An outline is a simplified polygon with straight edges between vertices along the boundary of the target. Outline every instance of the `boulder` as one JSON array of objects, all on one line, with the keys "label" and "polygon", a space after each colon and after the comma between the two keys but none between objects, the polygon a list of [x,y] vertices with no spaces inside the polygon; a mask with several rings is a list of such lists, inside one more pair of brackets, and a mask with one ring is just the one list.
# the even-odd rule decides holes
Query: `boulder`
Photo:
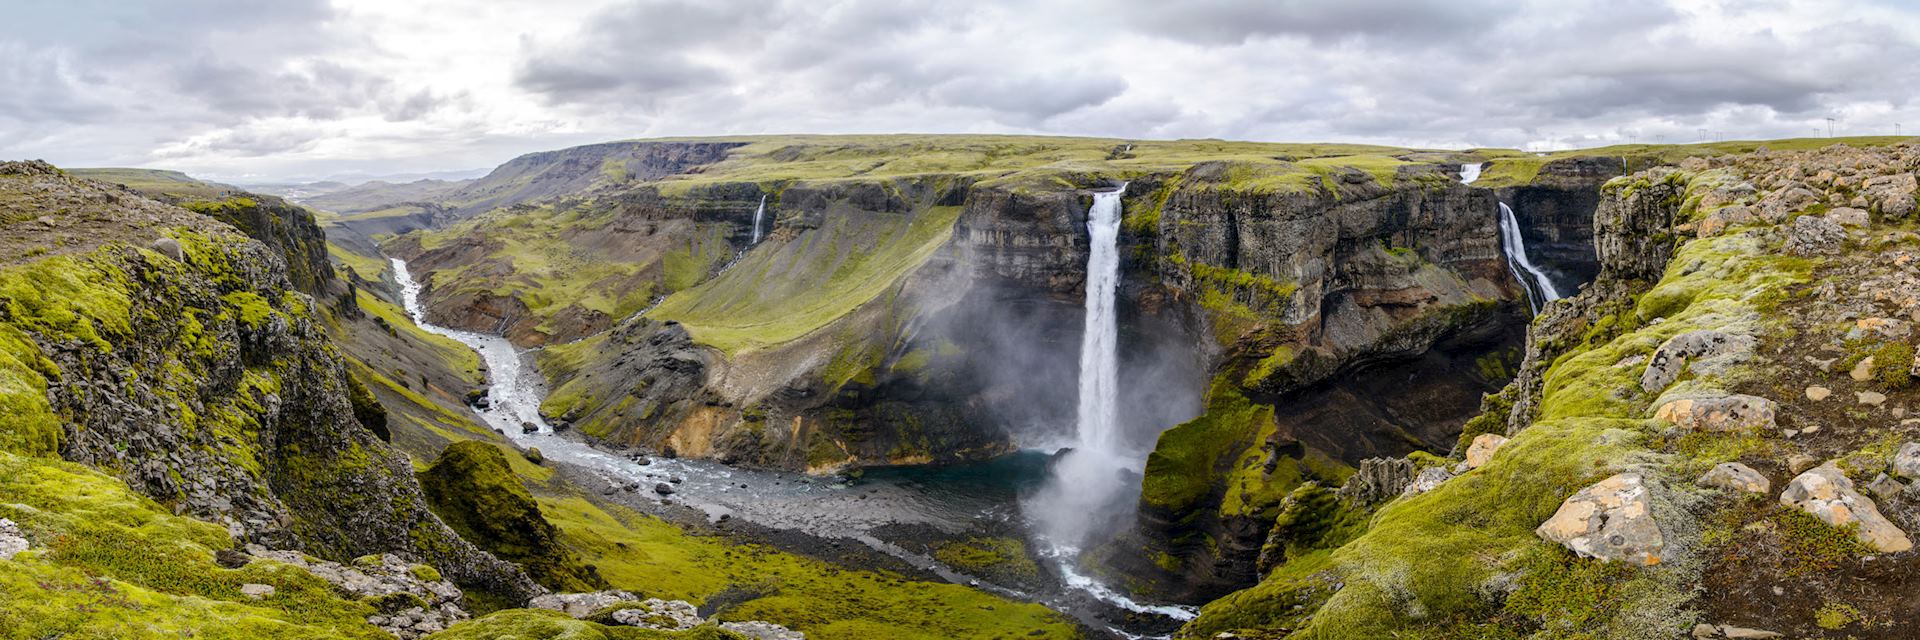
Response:
[{"label": "boulder", "polygon": [[719,625],[721,629],[746,636],[758,640],[805,640],[804,633],[792,630],[780,625],[761,621],[751,621],[749,622],[726,622]]},{"label": "boulder", "polygon": [[148,248],[176,262],[184,262],[184,252],[180,243],[176,239],[163,237],[155,240],[149,244]]},{"label": "boulder", "polygon": [[1795,219],[1789,228],[1787,239],[1783,247],[1787,253],[1800,256],[1826,255],[1836,253],[1842,246],[1846,238],[1845,229],[1838,224],[1824,217],[1812,216],[1802,216]]},{"label": "boulder", "polygon": [[1696,225],[1696,236],[1703,238],[1717,236],[1730,226],[1752,222],[1759,217],[1751,207],[1743,205],[1731,205],[1715,211],[1704,218]]},{"label": "boulder", "polygon": [[1716,465],[1701,477],[1696,483],[1702,486],[1752,493],[1764,494],[1770,492],[1770,481],[1764,476],[1750,467],[1737,462],[1728,462]]},{"label": "boulder", "polygon": [[1882,552],[1892,553],[1912,549],[1912,542],[1906,534],[1882,515],[1873,501],[1856,491],[1853,484],[1834,463],[1830,462],[1797,475],[1779,497],[1782,504],[1804,510],[1836,528],[1857,522],[1856,536],[1863,542]]},{"label": "boulder", "polygon": [[1821,386],[1810,386],[1805,389],[1805,394],[1808,399],[1816,402],[1821,401],[1831,396],[1832,392],[1829,388]]},{"label": "boulder", "polygon": [[30,545],[24,534],[13,521],[0,517],[0,560],[9,560],[19,553],[27,550]]},{"label": "boulder", "polygon": [[651,598],[642,602],[640,607],[620,609],[613,612],[610,617],[619,624],[632,627],[672,631],[687,630],[702,624],[706,621],[699,615],[696,607],[686,601]]},{"label": "boulder", "polygon": [[1682,399],[1666,403],[1655,412],[1657,418],[1691,430],[1721,432],[1752,428],[1771,429],[1775,426],[1776,405],[1772,400],[1749,395],[1736,394],[1719,397]]},{"label": "boulder", "polygon": [[1870,217],[1868,212],[1861,209],[1849,207],[1841,207],[1830,210],[1825,216],[1828,220],[1844,227],[1864,227],[1870,225]]},{"label": "boulder", "polygon": [[1627,472],[1612,476],[1579,491],[1565,501],[1554,515],[1536,529],[1536,534],[1549,541],[1563,545],[1580,556],[1645,565],[1654,565],[1662,561],[1664,537],[1657,523],[1653,520],[1650,489],[1639,472]]},{"label": "boulder", "polygon": [[1906,442],[1894,455],[1891,462],[1892,469],[1895,475],[1909,479],[1920,480],[1920,442]]},{"label": "boulder", "polygon": [[1755,342],[1755,338],[1713,330],[1697,330],[1680,334],[1668,340],[1654,353],[1641,377],[1641,386],[1644,391],[1656,392],[1666,388],[1686,370],[1691,359],[1698,373],[1711,373],[1746,359],[1752,352]]},{"label": "boulder", "polygon": [[1916,187],[1920,187],[1914,174],[1906,173],[1870,178],[1863,185],[1864,194],[1886,219],[1902,219],[1912,214],[1915,210]]},{"label": "boulder", "polygon": [[1891,477],[1887,474],[1881,473],[1866,485],[1866,490],[1881,500],[1893,499],[1902,494],[1906,487],[1904,483]]},{"label": "boulder", "polygon": [[1411,497],[1437,488],[1440,484],[1453,477],[1453,474],[1443,467],[1430,467],[1420,471],[1402,492],[1402,497]]},{"label": "boulder", "polygon": [[1497,450],[1510,440],[1503,436],[1489,433],[1476,436],[1470,445],[1465,455],[1465,463],[1468,470],[1476,469],[1490,461]]},{"label": "boulder", "polygon": [[254,600],[258,600],[270,597],[276,593],[276,588],[272,585],[253,583],[241,584],[239,589],[240,593]]},{"label": "boulder", "polygon": [[577,619],[583,619],[608,606],[623,602],[634,602],[642,600],[639,596],[630,592],[617,590],[607,590],[595,592],[554,594],[543,595],[533,598],[527,604],[528,608],[544,609],[562,612]]}]

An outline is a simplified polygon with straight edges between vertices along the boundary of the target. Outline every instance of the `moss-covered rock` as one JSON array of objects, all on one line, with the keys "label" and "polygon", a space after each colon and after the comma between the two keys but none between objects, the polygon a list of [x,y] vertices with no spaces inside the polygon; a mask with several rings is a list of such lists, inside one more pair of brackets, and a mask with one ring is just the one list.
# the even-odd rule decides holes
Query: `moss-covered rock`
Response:
[{"label": "moss-covered rock", "polygon": [[467,440],[447,446],[431,467],[419,474],[421,486],[435,513],[465,538],[502,559],[521,565],[534,580],[553,590],[567,592],[592,591],[608,586],[593,567],[583,563],[558,540],[559,531],[543,517],[538,504],[509,466],[506,456],[495,444]]}]

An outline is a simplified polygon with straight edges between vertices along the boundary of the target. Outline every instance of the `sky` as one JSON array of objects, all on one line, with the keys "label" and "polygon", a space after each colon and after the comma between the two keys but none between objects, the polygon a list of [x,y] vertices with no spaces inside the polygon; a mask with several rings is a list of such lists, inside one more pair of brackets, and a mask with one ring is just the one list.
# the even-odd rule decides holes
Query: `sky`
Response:
[{"label": "sky", "polygon": [[1830,123],[1839,135],[1880,135],[1920,128],[1920,1],[1712,0],[973,0],[962,2],[923,0],[7,0],[0,25],[0,159],[40,158],[65,166],[131,166],[178,169],[210,179],[255,183],[489,168],[522,153],[635,137],[772,133],[1031,133],[1149,139],[1206,138],[1275,141],[1346,141],[1435,148],[1502,147],[1549,150],[1622,143],[1825,136]]}]

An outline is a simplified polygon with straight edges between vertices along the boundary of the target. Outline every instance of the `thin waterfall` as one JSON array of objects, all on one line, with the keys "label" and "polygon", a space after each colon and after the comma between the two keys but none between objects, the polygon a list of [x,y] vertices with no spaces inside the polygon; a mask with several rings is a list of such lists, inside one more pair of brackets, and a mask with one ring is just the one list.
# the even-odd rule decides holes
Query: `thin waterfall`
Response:
[{"label": "thin waterfall", "polygon": [[[1530,307],[1535,314],[1539,313],[1546,303],[1562,298],[1549,277],[1532,263],[1528,257],[1523,236],[1515,212],[1505,203],[1500,201],[1498,222],[1502,241],[1502,247],[1510,272],[1521,285],[1528,298]],[[1484,167],[1484,163],[1461,165],[1460,176],[1462,183],[1471,184],[1479,178]]]},{"label": "thin waterfall", "polygon": [[761,240],[763,236],[762,227],[762,220],[765,212],[767,195],[763,194],[753,218],[753,228],[750,244],[758,244]]},{"label": "thin waterfall", "polygon": [[[1530,277],[1534,287],[1528,290],[1538,289],[1539,296],[1532,306],[1536,314],[1547,304],[1562,297],[1546,274],[1532,264],[1527,254],[1524,241],[1517,218],[1511,208],[1506,203],[1499,203],[1500,215],[1499,220],[1504,249],[1510,266],[1518,279],[1522,271]],[[1521,278],[1522,288],[1527,288],[1528,279]]]}]

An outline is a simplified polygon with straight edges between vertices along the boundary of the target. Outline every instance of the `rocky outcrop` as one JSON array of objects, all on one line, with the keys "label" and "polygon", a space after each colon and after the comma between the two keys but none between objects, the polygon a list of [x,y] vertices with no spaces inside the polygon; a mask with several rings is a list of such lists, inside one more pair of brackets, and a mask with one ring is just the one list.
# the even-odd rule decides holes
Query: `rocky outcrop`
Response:
[{"label": "rocky outcrop", "polygon": [[[373,606],[377,613],[368,617],[368,622],[392,634],[400,640],[414,640],[443,630],[453,624],[471,617],[462,591],[449,581],[444,580],[432,566],[411,564],[395,554],[366,555],[347,563],[317,560],[297,551],[273,550],[257,545],[247,545],[246,556],[269,559],[302,568],[332,585],[336,590]],[[262,597],[273,594],[273,586],[255,585]],[[240,565],[250,559],[239,558]]]},{"label": "rocky outcrop", "polygon": [[1530,327],[1525,354],[1513,383],[1514,402],[1508,417],[1508,435],[1524,430],[1533,421],[1545,371],[1557,357],[1588,339],[1607,339],[1608,334],[1588,335],[1602,318],[1627,310],[1638,296],[1660,279],[1672,257],[1684,184],[1676,169],[1660,167],[1606,183],[1603,189],[1605,196],[1593,217],[1594,243],[1601,270],[1585,292],[1545,308]]},{"label": "rocky outcrop", "polygon": [[[457,582],[515,601],[541,591],[516,568],[472,547],[427,510],[407,460],[357,419],[350,380],[308,296],[294,290],[282,255],[214,220],[99,185],[44,172],[17,179],[0,170],[0,187],[16,202],[70,199],[110,205],[115,215],[97,217],[83,208],[49,207],[42,226],[6,226],[7,241],[36,241],[47,247],[68,230],[82,228],[97,244],[76,243],[15,265],[0,277],[11,301],[0,318],[21,340],[7,347],[39,365],[33,370],[58,433],[49,443],[63,457],[120,477],[131,488],[188,515],[224,525],[240,539],[339,560],[379,553],[399,553],[440,567]],[[161,236],[180,243],[184,262],[144,248]]]}]

